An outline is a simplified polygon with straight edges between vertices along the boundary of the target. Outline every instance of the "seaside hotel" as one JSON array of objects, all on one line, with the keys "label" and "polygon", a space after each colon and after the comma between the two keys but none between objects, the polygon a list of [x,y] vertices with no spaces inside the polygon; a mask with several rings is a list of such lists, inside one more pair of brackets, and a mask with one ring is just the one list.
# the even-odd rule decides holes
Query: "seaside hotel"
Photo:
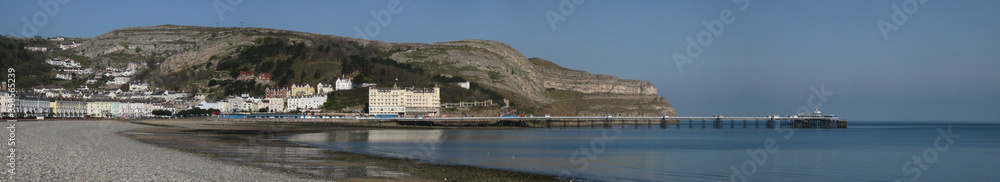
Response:
[{"label": "seaside hotel", "polygon": [[395,86],[390,88],[376,87],[369,87],[369,114],[374,115],[394,115],[417,116],[435,116],[439,114],[440,106],[440,90],[438,87],[428,88],[400,88]]}]

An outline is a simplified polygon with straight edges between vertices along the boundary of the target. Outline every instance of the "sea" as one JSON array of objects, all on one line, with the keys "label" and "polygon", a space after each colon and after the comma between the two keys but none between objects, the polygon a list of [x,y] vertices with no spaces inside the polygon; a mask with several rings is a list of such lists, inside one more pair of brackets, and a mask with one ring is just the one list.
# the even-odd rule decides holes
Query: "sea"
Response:
[{"label": "sea", "polygon": [[850,121],[847,128],[835,129],[810,129],[766,128],[762,122],[758,128],[752,120],[746,127],[739,122],[734,125],[727,123],[717,128],[710,124],[705,128],[697,121],[690,125],[686,120],[677,125],[641,124],[613,125],[609,127],[554,127],[550,128],[485,130],[481,129],[369,130],[340,131],[300,134],[281,137],[287,141],[334,150],[365,154],[416,159],[423,162],[464,165],[555,175],[570,180],[599,181],[1000,181],[1000,122],[882,122]]}]

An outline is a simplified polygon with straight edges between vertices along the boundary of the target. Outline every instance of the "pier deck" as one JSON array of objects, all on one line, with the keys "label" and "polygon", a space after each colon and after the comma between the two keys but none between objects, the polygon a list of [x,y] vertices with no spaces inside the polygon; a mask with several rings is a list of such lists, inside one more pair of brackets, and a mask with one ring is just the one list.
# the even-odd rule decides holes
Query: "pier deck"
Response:
[{"label": "pier deck", "polygon": [[527,127],[540,127],[579,126],[583,125],[588,126],[603,125],[608,126],[622,124],[646,124],[651,125],[655,123],[665,128],[669,125],[675,125],[679,128],[682,122],[686,120],[689,127],[693,128],[697,120],[704,129],[710,124],[714,128],[723,128],[727,123],[732,129],[738,125],[747,128],[752,125],[748,122],[753,122],[753,126],[759,129],[762,122],[766,128],[847,128],[847,121],[834,117],[723,117],[718,117],[472,117],[450,118],[359,118],[359,122],[394,122],[400,125],[415,125],[466,126],[504,126]]}]

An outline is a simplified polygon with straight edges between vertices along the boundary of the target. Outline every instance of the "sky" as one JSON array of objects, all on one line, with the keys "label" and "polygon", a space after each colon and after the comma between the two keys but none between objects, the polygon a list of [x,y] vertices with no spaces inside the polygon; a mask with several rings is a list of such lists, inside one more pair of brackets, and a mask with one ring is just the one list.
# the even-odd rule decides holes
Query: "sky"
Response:
[{"label": "sky", "polygon": [[572,69],[652,82],[658,89],[658,94],[669,100],[680,116],[707,116],[714,115],[741,116],[786,115],[816,108],[852,121],[1000,121],[993,113],[1000,113],[1000,50],[1000,1],[982,0],[951,1],[921,0],[903,1],[834,0],[818,1],[770,0],[729,1],[675,0],[525,0],[433,1],[418,0],[272,1],[199,0],[141,1],[112,0],[100,1],[42,0],[38,1],[5,1],[0,9],[0,34],[18,36],[39,36],[94,37],[118,28],[169,24],[202,26],[261,27],[398,42],[430,43],[469,39],[484,39],[505,42],[529,57],[540,57]]}]

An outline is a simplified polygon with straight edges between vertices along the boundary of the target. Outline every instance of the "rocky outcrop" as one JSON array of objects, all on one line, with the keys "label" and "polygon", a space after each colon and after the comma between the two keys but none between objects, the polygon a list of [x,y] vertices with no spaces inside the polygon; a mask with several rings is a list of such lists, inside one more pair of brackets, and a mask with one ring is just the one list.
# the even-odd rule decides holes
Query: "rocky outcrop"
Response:
[{"label": "rocky outcrop", "polygon": [[[584,71],[567,69],[540,58],[528,58],[505,43],[486,40],[464,40],[418,46],[414,49],[393,54],[391,58],[398,61],[416,64],[436,72],[454,74],[489,87],[516,93],[522,97],[522,101],[526,100],[542,108],[549,106],[566,107],[561,105],[573,105],[574,109],[567,112],[555,112],[559,114],[576,115],[601,115],[611,113],[630,116],[643,115],[667,115],[676,116],[676,113],[666,100],[657,95],[657,88],[650,83],[645,81],[621,79],[610,75],[591,74]],[[575,97],[560,98],[551,94],[561,91],[574,93]],[[586,107],[579,107],[582,103]]]},{"label": "rocky outcrop", "polygon": [[73,49],[78,54],[90,58],[97,63],[109,63],[114,64],[147,60],[151,59],[161,61],[158,71],[164,73],[175,72],[189,67],[207,62],[211,56],[232,51],[238,46],[252,43],[259,36],[245,36],[243,32],[248,31],[259,31],[255,29],[240,29],[164,25],[160,26],[123,28],[111,31],[86,42],[80,47]]}]

